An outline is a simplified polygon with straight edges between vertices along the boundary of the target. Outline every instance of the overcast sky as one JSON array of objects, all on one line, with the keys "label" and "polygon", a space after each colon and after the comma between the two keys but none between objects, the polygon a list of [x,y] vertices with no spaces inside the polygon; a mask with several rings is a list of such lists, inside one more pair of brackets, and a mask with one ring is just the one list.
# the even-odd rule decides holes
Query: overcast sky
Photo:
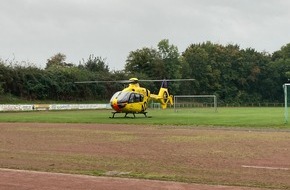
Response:
[{"label": "overcast sky", "polygon": [[278,50],[284,45],[290,42],[290,0],[285,0],[0,0],[0,58],[4,60],[27,61],[43,68],[50,57],[60,52],[67,56],[66,61],[76,64],[83,59],[87,60],[90,54],[104,58],[111,70],[123,70],[128,53],[147,46],[155,48],[161,39],[168,39],[170,43],[177,46],[181,53],[191,44],[200,43],[208,41],[225,45],[230,44],[238,44],[242,48],[250,47],[260,51],[265,51],[271,53]]}]

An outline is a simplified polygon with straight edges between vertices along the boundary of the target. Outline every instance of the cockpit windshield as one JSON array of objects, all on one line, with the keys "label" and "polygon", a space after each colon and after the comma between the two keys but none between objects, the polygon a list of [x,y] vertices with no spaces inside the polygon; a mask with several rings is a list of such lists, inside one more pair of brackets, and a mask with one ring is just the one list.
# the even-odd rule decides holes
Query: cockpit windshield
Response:
[{"label": "cockpit windshield", "polygon": [[128,102],[130,95],[132,92],[122,92],[118,95],[117,100],[117,101],[121,103]]},{"label": "cockpit windshield", "polygon": [[124,103],[126,102],[130,103],[137,102],[142,102],[144,97],[143,95],[138,94],[131,92],[127,92],[119,91],[117,92],[116,92],[113,96],[110,101],[111,102],[115,99],[117,98],[117,102],[120,103]]},{"label": "cockpit windshield", "polygon": [[111,102],[115,99],[117,98],[117,101],[121,103],[128,102],[131,92],[125,92],[119,91],[115,93],[112,97],[110,101]]}]

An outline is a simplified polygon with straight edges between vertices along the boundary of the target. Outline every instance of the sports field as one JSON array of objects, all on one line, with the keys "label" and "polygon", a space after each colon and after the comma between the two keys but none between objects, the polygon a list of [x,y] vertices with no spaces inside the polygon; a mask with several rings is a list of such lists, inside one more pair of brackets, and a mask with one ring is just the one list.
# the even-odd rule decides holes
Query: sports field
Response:
[{"label": "sports field", "polygon": [[137,115],[135,119],[119,117],[121,118],[110,119],[111,114],[109,110],[95,111],[56,111],[5,113],[0,113],[0,167],[14,169],[91,175],[96,176],[109,176],[129,178],[149,179],[213,185],[224,185],[233,187],[252,187],[278,189],[290,189],[290,129],[288,124],[284,124],[283,108],[219,108],[217,112],[210,111],[182,110],[176,113],[172,110],[149,110],[148,115],[153,117],[146,118],[142,115]]},{"label": "sports field", "polygon": [[252,107],[248,108],[243,107],[241,108],[218,108],[217,113],[212,109],[183,109],[176,112],[172,109],[163,110],[157,109],[149,109],[148,114],[149,118],[144,118],[143,114],[139,115],[133,120],[129,118],[124,118],[124,114],[117,114],[115,119],[108,119],[112,115],[110,110],[64,111],[49,111],[27,112],[8,112],[0,113],[0,122],[24,122],[57,123],[101,123],[116,124],[149,125],[164,125],[191,126],[209,126],[232,127],[268,128],[283,128],[287,129],[290,125],[284,123],[284,108],[279,107],[271,108],[263,108],[265,107],[256,108]]}]

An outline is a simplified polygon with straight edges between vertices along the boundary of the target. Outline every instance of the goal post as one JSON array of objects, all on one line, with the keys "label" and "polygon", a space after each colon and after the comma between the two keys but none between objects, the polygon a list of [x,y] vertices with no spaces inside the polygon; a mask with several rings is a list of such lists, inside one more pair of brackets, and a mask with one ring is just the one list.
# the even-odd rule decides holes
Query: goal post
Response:
[{"label": "goal post", "polygon": [[[216,95],[178,95],[174,96],[174,110],[176,113],[177,109],[181,108],[181,106],[191,108],[198,108],[196,107],[203,108],[213,108],[216,113],[217,111],[217,99]],[[198,101],[198,99],[203,99],[203,101]],[[208,100],[205,100],[206,99]]]},{"label": "goal post", "polygon": [[283,85],[284,93],[284,113],[285,123],[288,123],[288,106],[289,102],[288,99],[288,95],[290,95],[290,91],[289,93],[290,87],[290,83],[286,83]]}]

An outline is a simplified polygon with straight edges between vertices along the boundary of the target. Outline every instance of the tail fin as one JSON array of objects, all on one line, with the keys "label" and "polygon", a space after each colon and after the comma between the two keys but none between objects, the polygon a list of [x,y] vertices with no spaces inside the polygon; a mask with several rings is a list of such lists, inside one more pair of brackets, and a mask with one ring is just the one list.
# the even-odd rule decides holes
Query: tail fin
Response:
[{"label": "tail fin", "polygon": [[167,108],[167,104],[170,103],[172,106],[173,104],[173,96],[169,94],[168,90],[164,84],[165,84],[167,83],[163,82],[158,94],[159,95],[151,94],[150,97],[151,98],[157,101],[161,104],[162,109],[166,109]]},{"label": "tail fin", "polygon": [[162,110],[163,109],[167,108],[167,104],[170,103],[172,106],[173,104],[173,96],[169,94],[168,89],[166,88],[160,88],[158,95],[158,96],[162,98],[158,101],[161,103]]}]

